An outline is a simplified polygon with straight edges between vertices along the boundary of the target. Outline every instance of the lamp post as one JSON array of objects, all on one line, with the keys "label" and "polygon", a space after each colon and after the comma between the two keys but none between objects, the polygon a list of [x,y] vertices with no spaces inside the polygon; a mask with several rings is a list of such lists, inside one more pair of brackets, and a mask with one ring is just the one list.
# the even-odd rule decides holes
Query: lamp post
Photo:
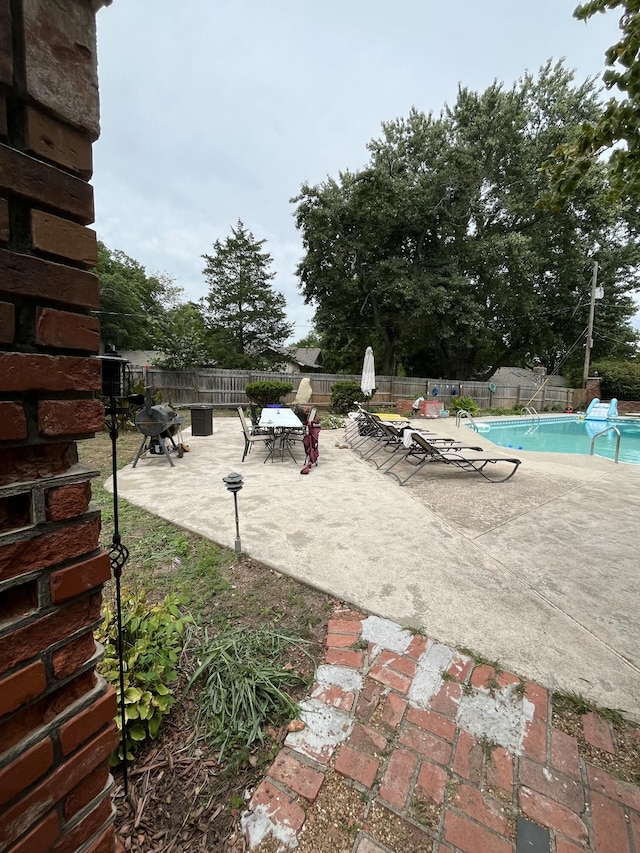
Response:
[{"label": "lamp post", "polygon": [[232,472],[222,479],[228,491],[232,493],[234,498],[235,520],[236,531],[235,546],[235,552],[239,560],[241,553],[241,544],[239,528],[238,506],[237,501],[237,494],[243,487],[243,476],[235,472]]},{"label": "lamp post", "polygon": [[592,339],[596,299],[602,299],[604,294],[603,288],[597,286],[598,264],[596,260],[593,266],[591,295],[587,337],[586,341],[583,374],[583,387],[586,387],[589,373],[590,353],[593,343]]},{"label": "lamp post", "polygon": [[118,399],[126,399],[127,404],[142,405],[144,398],[137,394],[125,396],[128,361],[115,354],[110,356],[98,356],[101,366],[102,396],[108,399],[109,403],[105,405],[105,416],[111,440],[113,528],[112,543],[109,552],[110,567],[115,579],[116,595],[117,644],[119,673],[121,730],[123,786],[125,800],[129,798],[125,700],[121,580],[123,569],[129,557],[129,550],[122,542],[119,527],[119,506],[118,501],[117,464],[118,416],[130,412],[129,407],[118,405]]}]

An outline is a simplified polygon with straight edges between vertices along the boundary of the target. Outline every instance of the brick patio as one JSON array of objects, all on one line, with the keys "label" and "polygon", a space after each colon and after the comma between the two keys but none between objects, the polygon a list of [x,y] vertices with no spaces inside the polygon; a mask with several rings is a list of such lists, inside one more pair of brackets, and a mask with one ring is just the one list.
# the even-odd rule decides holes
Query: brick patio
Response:
[{"label": "brick patio", "polygon": [[[353,829],[352,853],[380,853],[391,850],[376,834],[376,823],[367,819],[380,807],[406,830],[410,850],[449,853],[640,853],[640,789],[624,782],[590,762],[578,739],[552,726],[550,693],[542,686],[474,660],[462,653],[375,616],[360,620],[333,620],[329,623],[325,661],[318,669],[311,695],[300,706],[304,728],[290,733],[262,783],[257,787],[241,822],[251,850],[270,835],[279,840],[281,851],[294,847],[307,819],[313,821],[314,804],[332,773],[348,781],[366,801],[362,821]],[[616,735],[608,720],[589,712],[581,718],[584,743],[604,753],[616,754]]]}]

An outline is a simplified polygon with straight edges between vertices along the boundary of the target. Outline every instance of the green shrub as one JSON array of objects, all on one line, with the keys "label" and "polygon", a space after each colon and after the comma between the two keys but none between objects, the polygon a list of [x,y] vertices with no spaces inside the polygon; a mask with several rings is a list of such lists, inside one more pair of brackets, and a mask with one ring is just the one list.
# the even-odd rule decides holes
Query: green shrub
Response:
[{"label": "green shrub", "polygon": [[259,406],[263,407],[281,402],[282,398],[293,391],[293,384],[275,380],[266,380],[249,383],[245,387],[245,392],[248,398]]},{"label": "green shrub", "polygon": [[[191,618],[181,616],[178,606],[180,599],[174,595],[167,595],[161,603],[147,606],[144,593],[139,593],[132,597],[122,597],[122,636],[124,667],[124,690],[127,760],[131,760],[136,749],[145,739],[157,737],[163,715],[167,714],[175,701],[170,685],[177,679],[176,665],[183,645],[182,636],[185,624]],[[117,652],[117,621],[114,607],[105,601],[103,624],[95,636],[105,647],[105,654],[98,667],[100,672],[116,691],[118,702],[117,726],[121,729],[119,664]],[[122,742],[110,758],[111,765],[116,766],[123,758]]]},{"label": "green shrub", "polygon": [[477,415],[480,411],[479,406],[473,398],[466,396],[462,396],[460,397],[452,397],[449,406],[451,413],[455,414],[461,410],[466,410],[473,416]]},{"label": "green shrub", "polygon": [[614,397],[621,400],[640,400],[640,362],[627,360],[623,361],[603,360],[592,365],[591,376],[597,371],[601,378],[601,395],[603,399],[610,399]]},{"label": "green shrub", "polygon": [[345,414],[354,409],[354,401],[365,402],[367,398],[362,391],[359,383],[355,381],[338,381],[333,384],[331,391],[331,406],[334,412],[341,414]]}]

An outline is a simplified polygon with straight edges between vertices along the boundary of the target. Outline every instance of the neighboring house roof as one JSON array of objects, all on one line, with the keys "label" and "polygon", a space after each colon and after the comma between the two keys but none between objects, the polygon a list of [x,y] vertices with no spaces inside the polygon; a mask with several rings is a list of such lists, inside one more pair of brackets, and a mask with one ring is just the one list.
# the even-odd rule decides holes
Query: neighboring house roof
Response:
[{"label": "neighboring house roof", "polygon": [[295,360],[302,366],[306,366],[314,368],[320,367],[322,362],[321,355],[321,349],[317,347],[309,348],[297,347],[289,348]]},{"label": "neighboring house roof", "polygon": [[282,356],[285,360],[295,364],[304,369],[311,370],[320,368],[322,364],[321,349],[317,347],[313,348],[297,347],[294,346],[290,347],[274,347],[272,350]]},{"label": "neighboring house roof", "polygon": [[516,367],[501,367],[491,376],[491,381],[497,385],[515,386],[520,385],[540,385],[544,381],[546,384],[558,387],[566,387],[566,381],[564,377],[557,375],[547,375],[545,369],[541,368],[534,370]]},{"label": "neighboring house roof", "polygon": [[147,365],[152,365],[162,355],[159,351],[149,350],[137,350],[131,351],[121,350],[118,354],[129,361],[132,367],[143,367]]}]

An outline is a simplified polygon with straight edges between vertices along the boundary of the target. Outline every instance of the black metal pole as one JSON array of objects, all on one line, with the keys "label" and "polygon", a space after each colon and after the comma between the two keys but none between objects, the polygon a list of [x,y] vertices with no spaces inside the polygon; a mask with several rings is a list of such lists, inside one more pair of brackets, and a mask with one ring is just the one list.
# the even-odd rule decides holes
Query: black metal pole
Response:
[{"label": "black metal pole", "polygon": [[237,492],[234,492],[233,495],[234,500],[235,516],[236,535],[235,544],[235,551],[239,560],[241,553],[241,544],[239,526],[238,506],[237,499]]},{"label": "black metal pole", "polygon": [[122,622],[121,577],[123,568],[129,556],[129,550],[122,544],[119,529],[117,478],[117,448],[118,430],[117,417],[118,411],[115,398],[111,395],[108,413],[110,417],[109,429],[112,447],[113,514],[114,522],[114,530],[112,538],[112,544],[109,554],[111,568],[113,572],[116,584],[116,601],[119,673],[120,695],[121,740],[123,755],[123,785],[125,798],[128,798],[128,769],[126,735],[126,719],[124,689],[124,654],[122,636]]},{"label": "black metal pole", "polygon": [[238,560],[240,560],[242,551],[241,546],[238,511],[237,494],[243,487],[243,476],[237,473],[232,472],[222,479],[226,487],[233,495],[234,500],[235,520],[236,533],[235,544],[235,551]]}]

